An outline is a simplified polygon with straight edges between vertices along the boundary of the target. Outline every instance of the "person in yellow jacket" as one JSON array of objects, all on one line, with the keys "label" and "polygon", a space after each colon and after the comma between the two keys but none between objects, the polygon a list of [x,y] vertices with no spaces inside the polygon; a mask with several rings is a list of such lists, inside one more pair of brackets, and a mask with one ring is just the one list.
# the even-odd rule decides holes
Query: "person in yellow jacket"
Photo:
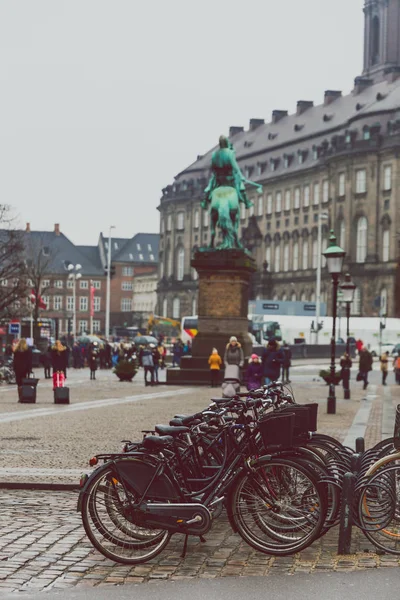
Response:
[{"label": "person in yellow jacket", "polygon": [[218,387],[219,381],[219,373],[222,364],[222,360],[218,353],[218,350],[214,347],[212,353],[210,356],[208,362],[210,366],[211,382],[211,387]]},{"label": "person in yellow jacket", "polygon": [[380,359],[382,376],[382,385],[387,385],[386,380],[388,375],[389,365],[389,352],[385,352],[381,355]]}]

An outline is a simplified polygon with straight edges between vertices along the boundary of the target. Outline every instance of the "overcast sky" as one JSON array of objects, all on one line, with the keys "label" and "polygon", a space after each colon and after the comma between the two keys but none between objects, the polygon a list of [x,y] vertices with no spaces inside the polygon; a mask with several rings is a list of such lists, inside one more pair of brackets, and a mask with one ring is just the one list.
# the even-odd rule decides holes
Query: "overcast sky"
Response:
[{"label": "overcast sky", "polygon": [[216,143],[220,133],[227,133],[230,125],[244,125],[247,130],[250,117],[270,119],[272,109],[287,109],[293,113],[298,99],[322,102],[324,89],[351,90],[354,77],[361,74],[363,42],[363,0],[139,0],[0,0],[0,202],[14,205],[22,225],[29,221],[33,229],[52,229],[55,222],[61,223],[61,230],[77,244],[96,244],[99,232],[114,224],[116,237],[129,237],[140,231],[157,232],[159,227],[158,206],[162,188],[173,181],[173,177]]}]

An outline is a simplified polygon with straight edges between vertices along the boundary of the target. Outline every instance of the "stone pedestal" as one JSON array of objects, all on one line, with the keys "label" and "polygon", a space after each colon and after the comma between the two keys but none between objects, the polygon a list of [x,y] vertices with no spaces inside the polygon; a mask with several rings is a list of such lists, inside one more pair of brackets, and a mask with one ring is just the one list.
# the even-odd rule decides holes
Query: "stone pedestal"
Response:
[{"label": "stone pedestal", "polygon": [[[183,357],[180,369],[171,369],[167,371],[167,383],[172,384],[208,384],[210,380],[208,360],[213,348],[217,348],[220,355],[223,360],[226,346],[231,336],[236,336],[243,349],[246,359],[250,356],[252,349],[252,341],[248,331],[248,309],[250,280],[252,273],[256,270],[255,261],[243,250],[211,250],[206,249],[197,251],[191,263],[192,267],[196,269],[199,277],[198,320],[198,333],[192,343],[192,357]],[[223,377],[223,369],[221,375],[221,382]]]}]

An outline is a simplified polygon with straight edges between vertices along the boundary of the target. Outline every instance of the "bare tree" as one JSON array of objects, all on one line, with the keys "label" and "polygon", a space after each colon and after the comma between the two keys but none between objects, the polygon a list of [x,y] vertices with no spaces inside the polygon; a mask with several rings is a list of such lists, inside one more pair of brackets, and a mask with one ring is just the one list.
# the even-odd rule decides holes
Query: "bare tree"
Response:
[{"label": "bare tree", "polygon": [[12,214],[11,208],[7,205],[0,205],[0,317],[2,319],[6,319],[19,317],[26,306],[26,301],[28,294],[27,278],[24,245],[23,232],[15,228],[15,219]]}]

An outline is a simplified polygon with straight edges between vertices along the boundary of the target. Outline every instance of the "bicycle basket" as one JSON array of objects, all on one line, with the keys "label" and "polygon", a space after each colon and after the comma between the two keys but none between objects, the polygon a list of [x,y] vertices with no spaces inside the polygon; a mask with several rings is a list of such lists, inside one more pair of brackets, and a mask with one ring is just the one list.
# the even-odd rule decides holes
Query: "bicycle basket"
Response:
[{"label": "bicycle basket", "polygon": [[292,413],[295,415],[294,436],[299,436],[310,432],[309,425],[310,417],[309,419],[310,410],[307,406],[299,405],[291,405],[282,409],[282,413],[287,411]]},{"label": "bicycle basket", "polygon": [[393,434],[394,439],[393,443],[395,448],[400,451],[400,404],[399,404],[396,409],[395,423],[394,430],[394,436]]},{"label": "bicycle basket", "polygon": [[311,432],[315,432],[317,431],[318,409],[319,405],[316,403],[312,403],[303,405],[309,409],[309,416],[308,431]]},{"label": "bicycle basket", "polygon": [[258,421],[258,426],[262,439],[265,450],[272,446],[289,447],[293,445],[293,434],[295,423],[295,415],[286,411],[279,414],[275,413],[266,415]]}]

